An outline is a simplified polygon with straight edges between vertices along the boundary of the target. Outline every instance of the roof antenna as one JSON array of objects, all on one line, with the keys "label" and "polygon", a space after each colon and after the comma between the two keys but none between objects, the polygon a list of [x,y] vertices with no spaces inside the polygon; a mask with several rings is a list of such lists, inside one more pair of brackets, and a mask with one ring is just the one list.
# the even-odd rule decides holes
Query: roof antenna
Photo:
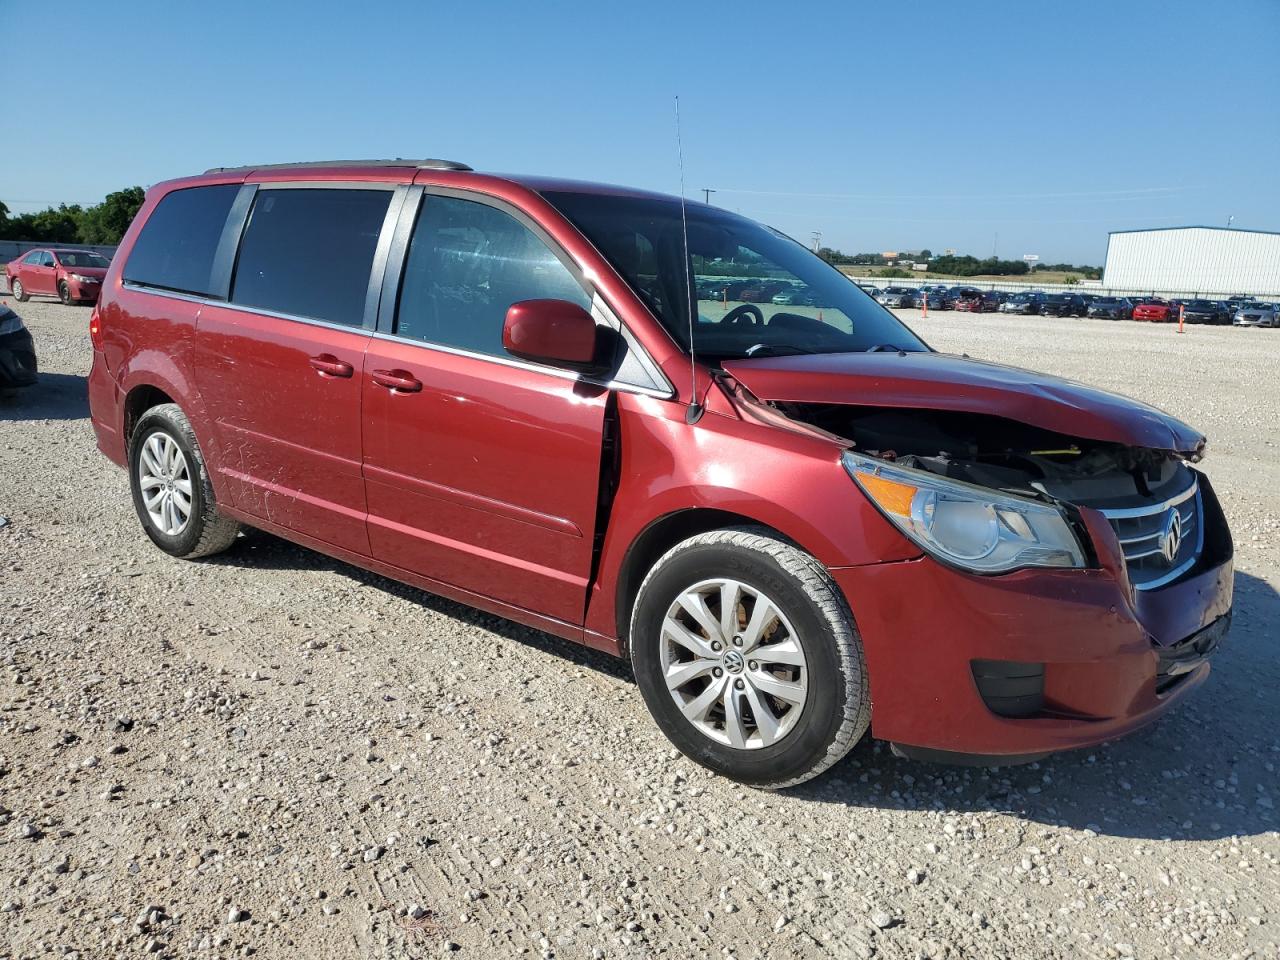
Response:
[{"label": "roof antenna", "polygon": [[688,302],[688,324],[689,336],[691,401],[686,411],[686,422],[691,425],[696,424],[700,419],[704,411],[704,406],[698,402],[697,393],[696,360],[694,353],[694,336],[696,304],[692,293],[691,266],[688,237],[682,145],[678,95],[675,95],[675,116],[680,187],[681,213],[685,274],[685,296]]}]

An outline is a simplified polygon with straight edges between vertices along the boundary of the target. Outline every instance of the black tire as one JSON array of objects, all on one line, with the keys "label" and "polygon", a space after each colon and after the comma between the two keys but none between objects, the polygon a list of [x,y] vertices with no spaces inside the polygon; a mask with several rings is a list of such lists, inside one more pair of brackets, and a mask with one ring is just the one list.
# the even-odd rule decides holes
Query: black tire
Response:
[{"label": "black tire", "polygon": [[61,281],[58,286],[58,292],[59,300],[65,305],[72,305],[76,302],[71,298],[69,284],[65,281]]},{"label": "black tire", "polygon": [[13,278],[10,282],[10,290],[13,297],[19,302],[25,302],[29,300],[30,294],[26,291],[25,287],[18,278]]},{"label": "black tire", "polygon": [[[169,403],[151,408],[140,418],[130,439],[129,462],[130,483],[135,510],[148,537],[162,550],[176,557],[191,559],[212,555],[226,550],[236,539],[239,529],[238,522],[219,513],[203,457],[188,419],[178,405]],[[170,535],[157,526],[146,509],[140,484],[140,464],[143,448],[148,438],[158,433],[164,433],[174,440],[184,455],[191,479],[191,509],[186,526],[175,535]]]},{"label": "black tire", "polygon": [[[759,788],[780,789],[812,779],[838,761],[860,740],[870,724],[870,698],[862,644],[847,603],[826,569],[814,558],[761,526],[721,529],[693,537],[672,548],[653,566],[640,588],[631,618],[630,641],[632,662],[640,690],[659,727],[684,755],[722,776]],[[773,744],[752,749],[735,748],[712,739],[686,719],[666,687],[661,659],[662,623],[675,599],[694,584],[718,577],[730,577],[768,596],[791,624],[805,657],[808,685],[804,707],[792,729]]]}]

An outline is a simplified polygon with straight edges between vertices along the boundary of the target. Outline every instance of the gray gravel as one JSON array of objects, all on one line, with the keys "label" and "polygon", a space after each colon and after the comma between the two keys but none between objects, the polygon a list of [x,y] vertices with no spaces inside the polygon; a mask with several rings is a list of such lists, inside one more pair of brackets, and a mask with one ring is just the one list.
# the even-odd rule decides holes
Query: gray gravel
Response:
[{"label": "gray gravel", "polygon": [[137,527],[123,474],[96,452],[86,415],[87,309],[35,301],[18,307],[33,329],[45,374],[39,388],[0,402],[0,597],[0,957],[722,957],[1276,957],[1280,935],[1277,798],[1280,583],[1280,331],[1191,328],[1186,335],[1136,324],[944,314],[915,325],[936,347],[1052,371],[1142,397],[1204,428],[1212,437],[1207,464],[1238,537],[1237,617],[1233,635],[1199,697],[1154,727],[1113,745],[997,772],[906,763],[867,741],[820,781],[782,794],[763,794],[711,777],[673,752],[650,721],[625,668],[592,653],[413,590],[254,532],[209,562],[179,563],[154,550]]}]

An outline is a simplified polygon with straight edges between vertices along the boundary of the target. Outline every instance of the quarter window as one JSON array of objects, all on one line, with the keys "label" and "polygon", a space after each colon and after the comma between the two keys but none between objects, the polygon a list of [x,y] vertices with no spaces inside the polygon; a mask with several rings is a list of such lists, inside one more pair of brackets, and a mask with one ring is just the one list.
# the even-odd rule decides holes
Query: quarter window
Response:
[{"label": "quarter window", "polygon": [[23,258],[23,263],[30,265],[40,265],[42,258],[42,251],[33,251]]},{"label": "quarter window", "polygon": [[200,295],[222,296],[226,291],[213,291],[211,282],[214,260],[227,216],[239,190],[239,185],[231,184],[183,189],[169,193],[157,205],[140,232],[123,270],[123,280],[148,286]]},{"label": "quarter window", "polygon": [[375,189],[259,189],[241,242],[230,299],[236,304],[357,327],[363,324],[365,303],[376,246],[390,202],[391,191]]},{"label": "quarter window", "polygon": [[448,197],[428,196],[424,200],[408,249],[395,324],[396,335],[495,356],[505,356],[501,333],[507,309],[515,302],[530,299],[559,299],[574,302],[589,310],[592,302],[580,283],[544,241],[511,215],[488,204]]}]

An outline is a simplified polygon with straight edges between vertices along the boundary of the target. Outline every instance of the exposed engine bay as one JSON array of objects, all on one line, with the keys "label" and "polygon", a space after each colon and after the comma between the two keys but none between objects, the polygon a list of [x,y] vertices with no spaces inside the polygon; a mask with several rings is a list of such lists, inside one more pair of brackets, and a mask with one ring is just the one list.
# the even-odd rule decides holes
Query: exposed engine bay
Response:
[{"label": "exposed engine bay", "polygon": [[765,405],[789,418],[851,442],[857,452],[955,480],[1026,497],[1056,500],[1105,509],[1144,505],[1186,489],[1192,479],[1182,457],[1174,453],[1082,439],[983,414],[917,409],[892,409],[846,405],[775,402]]}]

